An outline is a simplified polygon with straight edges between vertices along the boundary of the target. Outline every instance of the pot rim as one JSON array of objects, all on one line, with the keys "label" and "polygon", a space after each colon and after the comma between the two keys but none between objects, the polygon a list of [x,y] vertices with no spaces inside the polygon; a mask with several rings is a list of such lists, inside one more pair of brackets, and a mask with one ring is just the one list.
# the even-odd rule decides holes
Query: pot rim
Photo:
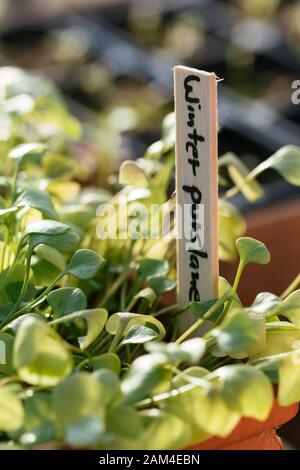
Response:
[{"label": "pot rim", "polygon": [[225,438],[213,436],[202,442],[191,445],[186,447],[185,450],[214,450],[223,449],[239,442],[246,441],[269,430],[275,429],[294,418],[298,412],[299,404],[297,403],[284,407],[279,404],[276,397],[274,400],[273,406],[268,417],[265,421],[261,421],[251,418],[242,418],[233,431]]}]

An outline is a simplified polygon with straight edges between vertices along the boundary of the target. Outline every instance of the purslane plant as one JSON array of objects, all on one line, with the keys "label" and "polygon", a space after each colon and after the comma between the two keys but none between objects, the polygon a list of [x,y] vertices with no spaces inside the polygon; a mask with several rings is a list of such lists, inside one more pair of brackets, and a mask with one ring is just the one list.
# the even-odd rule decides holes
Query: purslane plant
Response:
[{"label": "purslane plant", "polygon": [[[248,172],[233,155],[225,155],[219,164],[226,165],[235,186],[227,190],[221,204],[221,253],[234,255],[233,244],[240,261],[233,287],[222,277],[219,282],[219,298],[204,302],[193,302],[188,306],[195,315],[195,323],[185,332],[177,331],[177,320],[185,311],[178,308],[175,301],[166,303],[166,295],[172,295],[176,286],[174,270],[175,260],[174,236],[167,240],[137,239],[98,240],[95,231],[102,219],[96,209],[103,203],[111,202],[118,207],[123,197],[133,208],[137,201],[162,205],[166,215],[172,210],[173,198],[166,200],[174,163],[172,115],[164,121],[162,140],[152,146],[142,160],[123,163],[110,191],[96,188],[75,189],[64,176],[45,174],[45,163],[51,150],[51,142],[24,143],[8,150],[7,157],[12,171],[1,182],[0,232],[0,438],[3,447],[32,448],[46,443],[51,448],[72,447],[106,449],[175,449],[207,439],[210,435],[227,436],[242,417],[267,418],[274,400],[273,384],[278,384],[279,404],[288,405],[300,400],[300,292],[295,281],[281,298],[268,292],[260,293],[249,307],[244,307],[238,296],[239,279],[249,263],[267,264],[270,257],[265,244],[248,237],[240,237],[240,228],[222,218],[242,219],[226,200],[239,190],[252,200],[262,192],[255,178],[258,174],[269,167],[276,168],[290,183],[299,184],[300,158],[299,148],[289,146],[279,151],[256,170]],[[206,321],[206,333],[201,337],[193,337],[194,331]]]}]

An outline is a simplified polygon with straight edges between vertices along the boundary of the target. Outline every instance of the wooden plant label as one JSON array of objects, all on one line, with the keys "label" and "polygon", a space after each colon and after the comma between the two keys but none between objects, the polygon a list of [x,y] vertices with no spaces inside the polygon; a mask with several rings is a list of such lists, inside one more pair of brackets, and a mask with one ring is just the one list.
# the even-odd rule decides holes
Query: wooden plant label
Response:
[{"label": "wooden plant label", "polygon": [[[181,308],[191,301],[203,301],[218,297],[218,216],[217,212],[218,198],[217,138],[217,78],[214,74],[178,65],[174,70],[175,88],[176,144],[177,245],[177,261],[178,301]],[[183,317],[183,328],[195,322],[197,318],[188,311]]]}]

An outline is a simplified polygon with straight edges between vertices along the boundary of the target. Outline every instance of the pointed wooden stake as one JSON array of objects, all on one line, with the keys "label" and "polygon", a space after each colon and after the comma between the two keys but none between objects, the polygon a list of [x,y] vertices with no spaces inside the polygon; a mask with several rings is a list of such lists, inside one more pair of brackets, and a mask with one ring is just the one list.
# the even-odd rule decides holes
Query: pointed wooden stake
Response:
[{"label": "pointed wooden stake", "polygon": [[[176,184],[177,206],[177,261],[178,301],[181,308],[192,300],[203,301],[217,297],[218,291],[218,179],[217,156],[217,79],[215,74],[180,66],[174,68],[175,90],[176,144]],[[183,314],[181,328],[184,329],[196,321],[196,317],[190,313]]]}]

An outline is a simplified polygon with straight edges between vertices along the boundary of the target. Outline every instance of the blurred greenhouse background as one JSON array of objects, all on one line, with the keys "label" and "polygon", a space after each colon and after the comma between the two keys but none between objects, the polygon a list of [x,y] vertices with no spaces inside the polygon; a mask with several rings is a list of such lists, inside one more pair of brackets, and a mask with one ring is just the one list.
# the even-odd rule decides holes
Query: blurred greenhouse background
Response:
[{"label": "blurred greenhouse background", "polygon": [[[292,104],[292,82],[300,78],[300,1],[290,0],[50,0],[0,0],[0,65],[18,67],[46,78],[24,82],[24,107],[29,106],[28,96],[38,88],[46,95],[53,92],[52,80],[56,84],[74,114],[83,124],[83,137],[73,148],[74,156],[81,164],[81,170],[90,184],[106,184],[108,175],[117,168],[121,159],[141,157],[147,146],[159,138],[163,116],[173,110],[173,90],[172,67],[178,63],[215,72],[223,80],[219,87],[219,155],[229,151],[240,156],[249,168],[253,168],[283,145],[290,144],[300,145],[300,105]],[[246,215],[250,234],[266,242],[271,250],[272,263],[256,276],[258,287],[248,283],[254,273],[250,268],[242,286],[245,300],[251,299],[258,290],[268,290],[280,294],[299,271],[300,190],[282,181],[275,173],[269,172],[261,179],[265,186],[265,196],[253,206],[239,195],[234,202]],[[76,121],[64,123],[73,137],[78,131]],[[224,264],[221,271],[231,278],[233,271],[231,265]],[[6,140],[3,122],[0,138]]]}]

